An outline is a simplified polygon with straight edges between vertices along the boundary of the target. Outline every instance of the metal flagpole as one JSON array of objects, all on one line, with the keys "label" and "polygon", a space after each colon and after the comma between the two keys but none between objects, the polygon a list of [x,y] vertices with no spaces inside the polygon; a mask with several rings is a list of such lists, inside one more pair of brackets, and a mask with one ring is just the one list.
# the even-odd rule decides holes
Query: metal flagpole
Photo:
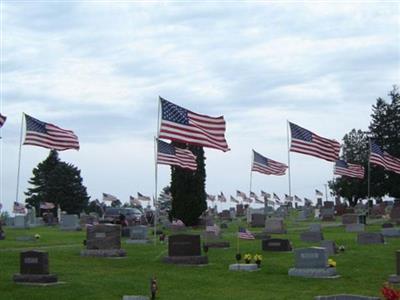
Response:
[{"label": "metal flagpole", "polygon": [[156,230],[157,232],[157,227],[158,211],[157,213],[158,205],[158,200],[157,202],[158,196],[157,191],[158,185],[158,166],[157,162],[158,146],[158,137],[160,125],[160,108],[161,102],[159,97],[158,102],[157,122],[157,126],[156,135],[154,138],[154,142],[155,160],[155,196],[153,202],[154,207],[155,211],[154,216],[154,244],[156,245],[157,241],[157,237]]},{"label": "metal flagpole", "polygon": [[287,119],[287,138],[288,156],[288,178],[289,192],[289,196],[291,196],[291,173],[290,156],[290,150],[289,133],[289,122]]},{"label": "metal flagpole", "polygon": [[20,177],[20,173],[21,157],[22,141],[23,127],[24,113],[22,113],[21,123],[20,134],[20,140],[19,151],[18,162],[17,177],[16,192],[16,196],[15,201],[18,202],[19,187]]},{"label": "metal flagpole", "polygon": [[369,149],[368,166],[368,200],[370,200],[370,185],[371,169],[370,163],[371,147],[371,138],[369,137]]},{"label": "metal flagpole", "polygon": [[327,187],[327,184],[324,184],[325,188],[326,201],[328,201]]},{"label": "metal flagpole", "polygon": [[254,149],[252,152],[251,164],[250,171],[250,177],[249,192],[249,196],[250,198],[250,194],[252,190],[252,166],[254,159]]}]

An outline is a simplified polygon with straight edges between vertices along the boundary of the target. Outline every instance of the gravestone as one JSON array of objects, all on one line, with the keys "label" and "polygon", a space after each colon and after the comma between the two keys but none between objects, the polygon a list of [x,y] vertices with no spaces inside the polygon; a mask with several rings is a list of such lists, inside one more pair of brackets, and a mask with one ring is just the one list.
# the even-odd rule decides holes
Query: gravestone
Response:
[{"label": "gravestone", "polygon": [[356,214],[345,214],[343,215],[342,216],[342,224],[345,225],[351,224],[355,224],[359,223],[358,220],[359,222],[358,215]]},{"label": "gravestone", "polygon": [[16,215],[14,218],[14,227],[20,229],[25,229],[29,228],[29,225],[27,217],[24,215]]},{"label": "gravestone", "polygon": [[321,208],[322,206],[322,198],[317,198],[317,207]]},{"label": "gravestone", "polygon": [[384,242],[384,238],[382,234],[380,233],[362,232],[364,233],[358,233],[357,239],[357,243],[362,245],[373,244],[383,244]]},{"label": "gravestone", "polygon": [[237,204],[236,207],[236,215],[237,217],[241,217],[244,216],[244,206],[241,204]]},{"label": "gravestone", "polygon": [[289,270],[289,275],[292,276],[306,277],[317,278],[332,278],[338,277],[337,275],[336,268],[330,267],[328,265],[328,253],[325,248],[313,247],[309,248],[297,249],[295,251],[295,266]]},{"label": "gravestone", "polygon": [[0,220],[0,240],[4,240],[5,238],[5,233],[3,229],[2,230],[2,225]]},{"label": "gravestone", "polygon": [[180,234],[170,236],[168,240],[168,256],[163,258],[163,262],[168,263],[176,264],[193,265],[199,265],[208,264],[208,256],[201,256],[201,250],[200,235],[194,235]]},{"label": "gravestone", "polygon": [[324,240],[320,242],[320,247],[325,248],[328,254],[328,256],[333,255],[338,253],[338,248],[335,242],[333,241],[328,240]]},{"label": "gravestone", "polygon": [[110,257],[121,257],[126,256],[126,251],[121,248],[121,232],[120,225],[108,224],[97,224],[99,225],[88,226],[87,230],[86,249],[81,251],[81,256],[87,256]]},{"label": "gravestone", "polygon": [[336,216],[342,216],[344,213],[345,215],[346,207],[344,204],[338,204],[335,206],[335,210]]},{"label": "gravestone", "polygon": [[38,225],[36,221],[36,211],[35,207],[30,208],[32,209],[28,209],[28,212],[26,218],[27,216],[27,221],[29,225],[29,227],[36,227]]},{"label": "gravestone", "polygon": [[395,222],[398,221],[400,221],[400,206],[394,206],[391,210],[390,215],[390,219]]},{"label": "gravestone", "polygon": [[13,275],[13,281],[17,283],[29,283],[33,284],[35,283],[39,284],[56,283],[58,280],[56,275],[49,273],[49,266],[48,253],[43,251],[32,251],[25,251],[20,253],[20,273]]},{"label": "gravestone", "polygon": [[216,225],[212,226],[207,226],[205,232],[203,232],[204,245],[208,247],[209,248],[229,248],[231,244],[227,241],[222,240],[222,237],[220,228]]},{"label": "gravestone", "polygon": [[313,299],[316,300],[379,300],[382,298],[376,297],[371,297],[358,295],[344,294],[339,294],[337,295],[321,296],[317,296]]},{"label": "gravestone", "polygon": [[75,215],[63,214],[61,217],[60,228],[61,230],[70,231],[76,231],[82,229],[80,228],[79,219],[77,215]]},{"label": "gravestone", "polygon": [[173,232],[171,233],[183,232],[181,231],[186,231],[187,228],[186,227],[184,223],[183,222],[175,221],[177,222],[173,222],[167,227]]},{"label": "gravestone", "polygon": [[332,201],[325,201],[324,204],[324,208],[334,208],[334,202]]},{"label": "gravestone", "polygon": [[282,219],[267,219],[265,223],[265,227],[264,231],[269,234],[286,234],[287,232],[285,228],[284,229],[284,224]]},{"label": "gravestone", "polygon": [[324,207],[320,209],[321,220],[324,221],[334,221],[335,219],[334,208],[332,207],[330,208]]},{"label": "gravestone", "polygon": [[395,252],[396,258],[396,274],[394,274],[390,275],[388,281],[391,283],[396,284],[400,283],[400,250],[398,250]]},{"label": "gravestone", "polygon": [[139,225],[135,226],[131,226],[129,229],[129,239],[126,240],[126,243],[131,244],[144,244],[149,242],[147,235],[148,235],[148,230],[147,226],[142,225]]},{"label": "gravestone", "polygon": [[254,227],[264,227],[265,225],[265,221],[266,219],[264,214],[252,214],[251,217],[251,226]]},{"label": "gravestone", "polygon": [[220,219],[223,220],[227,221],[231,221],[232,219],[231,220],[231,215],[229,210],[222,210],[221,213],[218,214]]},{"label": "gravestone", "polygon": [[364,232],[365,230],[365,225],[363,224],[350,224],[346,225],[346,232],[356,232],[356,233],[360,232]]},{"label": "gravestone", "polygon": [[297,218],[297,221],[306,221],[308,217],[307,211],[304,209],[302,209],[302,211],[301,209]]},{"label": "gravestone", "polygon": [[229,209],[230,213],[230,218],[232,219],[236,218],[236,213],[235,208],[232,207]]},{"label": "gravestone", "polygon": [[358,223],[366,225],[366,216],[365,214],[362,214],[358,215]]},{"label": "gravestone", "polygon": [[315,223],[311,224],[310,223],[309,231],[312,232],[321,232],[322,230],[321,224]]},{"label": "gravestone", "polygon": [[269,239],[265,240],[262,240],[262,251],[279,252],[285,252],[292,251],[292,247],[290,241],[287,239]]},{"label": "gravestone", "polygon": [[396,238],[400,237],[400,229],[396,228],[382,228],[381,233],[384,237],[395,238]]},{"label": "gravestone", "polygon": [[96,216],[90,215],[81,215],[80,217],[79,224],[81,228],[85,228],[87,224],[88,225],[94,225],[98,223],[98,218]]},{"label": "gravestone", "polygon": [[254,239],[260,240],[264,240],[269,239],[272,237],[265,232],[260,232],[258,233],[253,233],[253,236],[256,238]]},{"label": "gravestone", "polygon": [[345,213],[348,214],[355,214],[355,209],[352,207],[348,207],[347,209],[346,207]]},{"label": "gravestone", "polygon": [[382,223],[382,228],[392,228],[395,226],[391,223],[384,223],[383,225]]},{"label": "gravestone", "polygon": [[385,213],[385,209],[384,205],[380,204],[376,204],[378,205],[373,206],[373,208],[371,209],[369,217],[372,218],[382,218],[382,217]]},{"label": "gravestone", "polygon": [[315,232],[310,231],[306,232],[302,232],[300,235],[300,240],[304,242],[319,242],[324,239],[323,236],[322,232]]}]

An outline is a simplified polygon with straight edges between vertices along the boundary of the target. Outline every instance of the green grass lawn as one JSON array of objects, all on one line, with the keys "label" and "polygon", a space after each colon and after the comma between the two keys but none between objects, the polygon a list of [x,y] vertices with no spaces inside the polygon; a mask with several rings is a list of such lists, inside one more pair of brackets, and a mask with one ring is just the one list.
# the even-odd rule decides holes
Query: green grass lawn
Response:
[{"label": "green grass lawn", "polygon": [[[261,252],[261,241],[240,241],[240,253],[263,254],[262,268],[259,272],[228,272],[228,265],[235,262],[237,223],[231,223],[228,230],[224,231],[224,237],[231,242],[230,250],[216,249],[209,249],[209,266],[197,267],[167,265],[161,262],[161,257],[167,254],[167,246],[159,244],[137,245],[127,245],[123,240],[123,248],[127,250],[127,257],[122,259],[80,257],[85,232],[66,232],[53,228],[42,227],[26,230],[5,228],[7,239],[0,242],[0,299],[15,300],[20,299],[37,300],[49,299],[64,300],[90,299],[97,300],[121,300],[123,295],[148,295],[151,275],[157,276],[159,288],[158,299],[218,300],[223,299],[241,300],[250,299],[312,299],[317,295],[349,293],[371,296],[379,296],[382,285],[395,270],[395,251],[400,248],[400,239],[387,239],[386,245],[356,245],[356,233],[346,233],[343,227],[331,227],[322,229],[326,240],[335,240],[338,245],[345,245],[346,251],[333,257],[337,262],[337,270],[341,277],[337,279],[308,279],[288,276],[288,271],[294,264],[294,253],[273,253]],[[48,287],[33,287],[14,284],[11,276],[19,271],[19,252],[24,249],[41,249],[49,252],[50,268],[51,273],[55,273],[64,284]],[[298,248],[316,245],[311,243],[304,243],[299,240],[299,233],[306,228],[309,222],[288,222],[288,235],[276,235],[292,240],[294,248]],[[41,235],[40,240],[35,242],[24,242],[16,241],[16,236],[37,234]],[[380,231],[380,223],[366,227],[368,231]]]}]

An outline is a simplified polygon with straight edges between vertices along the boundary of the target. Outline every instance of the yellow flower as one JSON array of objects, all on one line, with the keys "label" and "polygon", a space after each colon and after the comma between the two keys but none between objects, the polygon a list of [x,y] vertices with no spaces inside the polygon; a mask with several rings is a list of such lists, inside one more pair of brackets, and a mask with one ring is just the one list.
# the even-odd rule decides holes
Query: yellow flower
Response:
[{"label": "yellow flower", "polygon": [[332,259],[328,259],[328,265],[331,267],[336,267],[336,261],[335,261]]},{"label": "yellow flower", "polygon": [[262,255],[256,254],[254,256],[254,260],[257,261],[262,261]]}]

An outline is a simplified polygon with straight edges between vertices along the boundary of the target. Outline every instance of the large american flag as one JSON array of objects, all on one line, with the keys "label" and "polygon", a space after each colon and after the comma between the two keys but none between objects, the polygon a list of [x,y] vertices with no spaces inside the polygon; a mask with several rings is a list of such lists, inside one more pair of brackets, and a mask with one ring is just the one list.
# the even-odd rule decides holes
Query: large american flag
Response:
[{"label": "large american flag", "polygon": [[253,154],[252,169],[250,170],[269,175],[279,175],[277,176],[285,175],[286,170],[288,166],[284,164],[270,159],[265,157],[253,150]]},{"label": "large american flag", "polygon": [[240,227],[239,226],[238,236],[240,239],[253,240],[255,239],[254,235],[248,230],[246,228]]},{"label": "large american flag", "polygon": [[223,193],[222,191],[220,195],[217,195],[217,197],[218,201],[223,202],[227,202],[227,200],[224,194]]},{"label": "large american flag", "polygon": [[296,195],[294,197],[295,202],[302,202],[302,199]]},{"label": "large american flag", "polygon": [[380,146],[373,142],[371,142],[370,153],[370,157],[369,159],[370,163],[382,166],[387,170],[390,171],[400,174],[400,158],[397,158],[393,156],[382,150]]},{"label": "large american flag", "polygon": [[196,157],[190,150],[186,149],[182,149],[160,140],[158,141],[157,163],[160,164],[172,165],[187,169],[194,171],[197,169]]},{"label": "large american flag", "polygon": [[277,194],[273,193],[273,198],[277,204],[280,204],[281,202],[279,196]]},{"label": "large american flag", "polygon": [[225,139],[226,124],[223,116],[219,117],[213,117],[197,114],[170,102],[160,97],[162,114],[161,119],[161,123],[159,137],[175,141],[196,145],[218,149],[224,151],[230,150]]},{"label": "large american flag", "polygon": [[24,214],[26,213],[26,209],[24,204],[23,203],[15,202],[14,201],[13,208],[13,213],[20,214]]},{"label": "large american flag", "polygon": [[315,189],[315,192],[316,196],[323,196],[323,193],[317,189]]},{"label": "large american flag", "polygon": [[66,130],[52,124],[43,122],[30,116],[25,113],[26,127],[26,132],[25,136],[24,145],[32,145],[60,151],[70,149],[74,149],[79,150],[79,144],[78,137],[70,130]]},{"label": "large american flag", "polygon": [[364,167],[360,165],[348,163],[342,160],[337,160],[334,167],[334,174],[337,175],[352,177],[359,178],[364,178]]},{"label": "large american flag", "polygon": [[0,113],[0,129],[2,127],[5,122],[7,118],[7,117],[3,115]]},{"label": "large american flag", "polygon": [[285,194],[285,201],[289,201],[289,202],[293,201],[293,196],[292,196]]},{"label": "large american flag", "polygon": [[131,205],[134,206],[142,206],[140,201],[138,201],[140,200],[132,196],[130,196],[129,199]]},{"label": "large american flag", "polygon": [[291,141],[290,152],[296,152],[316,157],[329,161],[335,161],[339,158],[340,145],[337,141],[321,137],[308,130],[301,127],[295,124],[289,122],[291,131]]},{"label": "large american flag", "polygon": [[103,197],[103,202],[110,201],[110,202],[114,202],[119,200],[116,196],[106,193],[102,193]]},{"label": "large american flag", "polygon": [[216,200],[216,196],[214,195],[208,194],[207,192],[206,197],[206,199],[213,202],[214,201]]}]

